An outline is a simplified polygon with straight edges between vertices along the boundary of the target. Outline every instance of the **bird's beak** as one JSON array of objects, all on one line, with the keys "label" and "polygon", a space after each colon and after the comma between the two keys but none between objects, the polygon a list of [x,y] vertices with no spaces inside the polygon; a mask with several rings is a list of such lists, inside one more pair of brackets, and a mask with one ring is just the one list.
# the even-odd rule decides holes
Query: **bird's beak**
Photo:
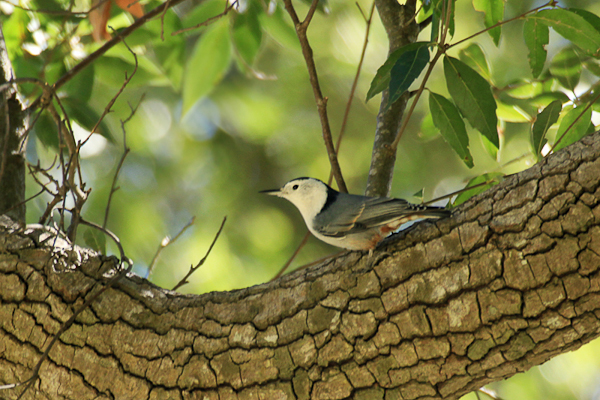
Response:
[{"label": "bird's beak", "polygon": [[271,190],[265,190],[258,192],[261,193],[270,195],[279,196],[281,192],[281,190],[279,189],[273,189]]}]

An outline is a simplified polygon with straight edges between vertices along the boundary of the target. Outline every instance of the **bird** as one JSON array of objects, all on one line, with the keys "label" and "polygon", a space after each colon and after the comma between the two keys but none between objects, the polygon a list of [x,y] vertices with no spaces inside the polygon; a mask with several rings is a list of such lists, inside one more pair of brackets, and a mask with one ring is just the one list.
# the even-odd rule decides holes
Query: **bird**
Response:
[{"label": "bird", "polygon": [[383,197],[371,197],[338,192],[320,180],[308,177],[302,177],[291,180],[279,189],[265,190],[259,192],[283,198],[291,202],[300,212],[309,230],[316,238],[331,245],[349,250],[367,250],[371,253],[382,240],[395,231],[403,224],[412,220],[430,218],[441,218],[450,215],[450,211],[441,207],[436,207],[409,203],[403,199]]}]

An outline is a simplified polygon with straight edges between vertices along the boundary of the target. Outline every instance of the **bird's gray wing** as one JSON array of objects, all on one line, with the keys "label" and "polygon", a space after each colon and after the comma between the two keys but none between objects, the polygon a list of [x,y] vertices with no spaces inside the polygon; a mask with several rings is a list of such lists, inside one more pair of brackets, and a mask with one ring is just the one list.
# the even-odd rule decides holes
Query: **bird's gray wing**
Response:
[{"label": "bird's gray wing", "polygon": [[338,199],[336,206],[335,215],[330,209],[315,218],[314,228],[320,233],[326,236],[336,237],[359,233],[377,227],[385,225],[397,219],[401,216],[406,214],[417,213],[413,205],[401,199],[389,198],[373,198],[361,196],[356,196],[352,198],[343,199]]}]

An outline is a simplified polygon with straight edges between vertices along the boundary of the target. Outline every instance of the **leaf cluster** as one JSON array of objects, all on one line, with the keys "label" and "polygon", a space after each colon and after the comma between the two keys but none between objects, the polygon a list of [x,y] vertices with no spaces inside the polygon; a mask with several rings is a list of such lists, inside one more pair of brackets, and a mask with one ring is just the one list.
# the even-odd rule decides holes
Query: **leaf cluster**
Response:
[{"label": "leaf cluster", "polygon": [[[367,101],[385,90],[389,91],[388,109],[429,68],[429,72],[437,61],[441,58],[449,98],[442,94],[429,91],[429,111],[435,127],[468,168],[472,168],[474,164],[466,121],[479,135],[489,155],[495,159],[502,144],[503,128],[506,123],[529,124],[530,154],[537,160],[578,140],[595,129],[592,119],[592,110],[598,109],[597,89],[600,75],[600,17],[586,10],[561,8],[552,2],[503,22],[505,3],[501,0],[474,0],[473,5],[476,10],[484,13],[485,30],[497,47],[501,38],[503,24],[514,20],[523,20],[523,40],[527,47],[531,77],[502,87],[496,86],[488,59],[481,46],[475,42],[459,50],[457,58],[450,55],[452,49],[465,40],[455,43],[447,41],[444,34],[453,35],[455,1],[432,0],[424,3],[423,17],[432,16],[432,33],[430,42],[418,42],[404,46],[390,54],[373,79],[367,95]],[[568,42],[548,63],[547,55],[551,29]],[[585,68],[595,77],[583,94],[575,92]],[[470,184],[486,182],[488,174],[471,180]],[[556,133],[554,138],[548,139],[553,126]],[[428,90],[424,81],[420,89]],[[465,201],[461,196],[454,204]]]}]

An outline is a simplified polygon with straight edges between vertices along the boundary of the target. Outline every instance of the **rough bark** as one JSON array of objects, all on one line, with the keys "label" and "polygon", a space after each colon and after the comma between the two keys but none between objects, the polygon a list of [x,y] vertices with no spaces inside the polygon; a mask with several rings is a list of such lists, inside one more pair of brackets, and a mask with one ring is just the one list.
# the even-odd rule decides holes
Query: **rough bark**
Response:
[{"label": "rough bark", "polygon": [[[231,292],[183,295],[161,289],[136,276],[129,276],[100,297],[59,340],[41,369],[41,377],[24,399],[168,399],[454,399],[489,382],[504,379],[600,336],[600,134],[595,134],[549,157],[535,167],[513,176],[454,210],[452,217],[434,222],[425,221],[389,241],[371,257],[354,251],[324,264],[293,273],[274,282]],[[114,267],[113,261],[33,230],[22,233],[6,228],[0,232],[0,384],[26,380],[50,337],[86,297],[97,290],[104,274]],[[1,398],[16,399],[19,389],[1,392]]]},{"label": "rough bark", "polygon": [[[26,206],[24,202],[25,196],[25,170],[24,147],[21,136],[26,129],[27,119],[21,103],[17,97],[16,88],[8,88],[0,93],[0,214],[6,214],[21,223],[25,223]],[[2,26],[0,23],[0,85],[14,79],[14,73],[8,56],[2,31]]]}]

